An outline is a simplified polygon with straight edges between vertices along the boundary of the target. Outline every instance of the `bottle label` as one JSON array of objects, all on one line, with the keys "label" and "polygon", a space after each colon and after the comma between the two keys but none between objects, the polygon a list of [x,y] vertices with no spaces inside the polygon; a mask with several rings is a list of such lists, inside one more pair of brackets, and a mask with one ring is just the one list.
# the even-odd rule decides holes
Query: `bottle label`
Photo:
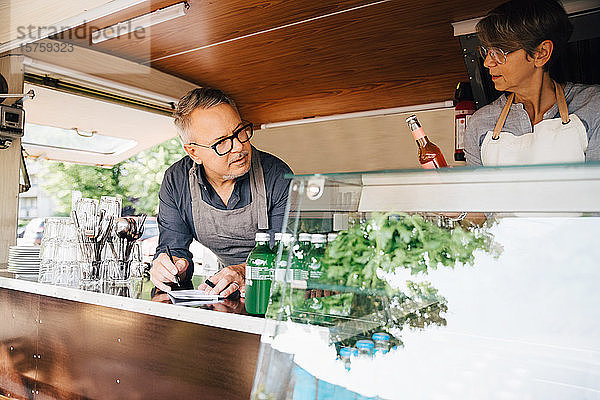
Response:
[{"label": "bottle label", "polygon": [[274,276],[276,281],[285,282],[283,281],[288,282],[292,280],[293,278],[293,270],[288,270],[287,267],[287,261],[282,260],[278,263]]},{"label": "bottle label", "polygon": [[430,161],[420,165],[425,169],[436,169],[437,167],[437,165],[433,162],[435,161]]},{"label": "bottle label", "polygon": [[456,118],[455,133],[455,148],[456,150],[460,150],[464,149],[464,137],[466,129],[467,118],[465,117],[458,117],[460,118]]},{"label": "bottle label", "polygon": [[305,274],[303,274],[307,272],[300,269],[292,269],[292,280],[306,280]]},{"label": "bottle label", "polygon": [[251,278],[250,278],[252,274],[252,267],[249,266],[251,265],[246,264],[245,273],[245,285],[248,286],[252,286],[253,282]]},{"label": "bottle label", "polygon": [[322,272],[319,270],[311,270],[309,273],[309,279],[314,280],[319,280],[321,277],[322,276]]},{"label": "bottle label", "polygon": [[249,260],[246,266],[246,280],[272,280],[272,270],[269,266],[269,264],[266,260],[258,259]]},{"label": "bottle label", "polygon": [[414,137],[415,140],[418,140],[425,137],[426,135],[422,127],[420,127],[412,131],[412,133]]}]

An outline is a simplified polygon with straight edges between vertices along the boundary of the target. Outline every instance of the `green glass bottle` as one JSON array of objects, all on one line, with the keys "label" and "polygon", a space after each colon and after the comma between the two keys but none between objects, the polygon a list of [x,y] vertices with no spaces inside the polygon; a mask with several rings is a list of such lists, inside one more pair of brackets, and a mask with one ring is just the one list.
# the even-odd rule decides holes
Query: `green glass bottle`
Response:
[{"label": "green glass bottle", "polygon": [[333,232],[327,234],[327,239],[328,245],[330,244],[337,239],[339,233]]},{"label": "green glass bottle", "polygon": [[[290,282],[292,278],[291,268],[289,271],[288,268],[288,258],[290,250],[292,246],[293,236],[288,233],[282,233],[280,237],[280,244],[282,244],[282,252],[281,257],[277,263],[275,267],[275,280],[279,282]],[[279,249],[279,247],[274,248],[275,258],[276,260]]]},{"label": "green glass bottle", "polygon": [[320,281],[323,273],[322,266],[322,260],[325,254],[327,239],[326,235],[322,234],[312,234],[311,239],[312,247],[308,255],[308,282],[316,282]]},{"label": "green glass bottle", "polygon": [[274,254],[277,254],[281,241],[283,233],[275,233],[274,238],[275,239],[274,244],[272,248]]},{"label": "green glass bottle", "polygon": [[311,239],[311,234],[305,233],[300,233],[298,237],[298,242],[294,245],[293,250],[291,261],[292,265],[292,279],[298,281],[302,280],[306,281],[308,278],[308,254],[312,248]]},{"label": "green glass bottle", "polygon": [[249,255],[246,264],[245,291],[245,307],[247,312],[251,314],[266,314],[269,299],[273,272],[273,266],[275,255],[269,244],[270,236],[268,233],[264,233],[258,232],[255,237],[256,245]]}]

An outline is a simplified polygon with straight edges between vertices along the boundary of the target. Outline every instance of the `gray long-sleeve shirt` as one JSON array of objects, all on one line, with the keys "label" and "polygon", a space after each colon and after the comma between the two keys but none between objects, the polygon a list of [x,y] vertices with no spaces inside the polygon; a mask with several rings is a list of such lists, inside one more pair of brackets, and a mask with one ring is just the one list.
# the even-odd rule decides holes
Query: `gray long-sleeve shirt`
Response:
[{"label": "gray long-sleeve shirt", "polygon": [[[600,85],[588,85],[567,83],[564,90],[569,112],[578,116],[583,123],[587,131],[588,145],[585,157],[586,161],[600,161]],[[492,131],[507,101],[507,96],[503,94],[498,99],[474,113],[469,120],[465,135],[465,151],[467,165],[482,165],[481,156],[481,146],[488,131]],[[511,133],[516,136],[533,132],[533,126],[526,111],[521,103],[513,103],[502,131]],[[544,115],[542,119],[551,119],[560,117],[556,102]]]}]

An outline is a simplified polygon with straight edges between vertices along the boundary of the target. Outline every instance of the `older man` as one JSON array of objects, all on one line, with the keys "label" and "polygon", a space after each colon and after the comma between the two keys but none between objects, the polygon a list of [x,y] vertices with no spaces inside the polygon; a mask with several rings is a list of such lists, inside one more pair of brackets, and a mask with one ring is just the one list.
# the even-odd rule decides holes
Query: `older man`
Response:
[{"label": "older man", "polygon": [[[176,275],[181,280],[190,280],[193,272],[192,255],[189,250],[190,243],[195,239],[215,253],[219,259],[222,269],[209,280],[216,286],[212,289],[205,284],[200,285],[199,289],[227,296],[244,285],[245,261],[254,244],[255,233],[259,231],[277,232],[281,230],[288,195],[289,181],[283,176],[292,170],[282,161],[274,156],[253,148],[250,143],[253,132],[252,124],[241,119],[234,102],[220,90],[208,88],[196,88],[180,99],[175,115],[175,124],[178,129],[187,156],[175,163],[166,171],[159,195],[159,242],[150,275],[152,281],[158,289],[166,291],[171,290],[167,283],[176,281]],[[167,245],[171,250],[175,264],[171,262],[166,252]]]}]

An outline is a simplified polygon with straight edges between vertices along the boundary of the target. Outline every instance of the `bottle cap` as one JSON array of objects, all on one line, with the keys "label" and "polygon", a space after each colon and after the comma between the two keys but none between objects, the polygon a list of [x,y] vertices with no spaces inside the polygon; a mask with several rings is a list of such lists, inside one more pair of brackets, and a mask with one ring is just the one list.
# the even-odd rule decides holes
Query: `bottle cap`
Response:
[{"label": "bottle cap", "polygon": [[299,241],[306,241],[310,242],[311,240],[311,234],[307,233],[300,233],[299,236]]},{"label": "bottle cap", "polygon": [[344,347],[340,349],[340,356],[343,357],[349,357],[356,354],[353,354],[353,353],[358,350],[356,348],[348,347]]},{"label": "bottle cap", "polygon": [[327,234],[327,241],[330,242],[334,241],[337,238],[338,234],[334,232]]},{"label": "bottle cap", "polygon": [[406,119],[406,122],[412,130],[415,123],[418,127],[420,127],[420,124],[416,115],[413,114]]},{"label": "bottle cap", "polygon": [[268,233],[261,232],[257,232],[255,236],[255,241],[258,242],[265,242],[270,241],[270,234]]},{"label": "bottle cap", "polygon": [[389,341],[390,339],[390,335],[387,333],[381,332],[377,332],[372,335],[372,337],[374,341]]},{"label": "bottle cap", "polygon": [[327,239],[326,235],[322,234],[313,234],[311,237],[311,242],[314,243],[326,243]]},{"label": "bottle cap", "polygon": [[426,135],[420,124],[416,115],[411,115],[410,117],[406,119],[406,121],[408,125],[415,140],[419,141],[417,140],[424,138]]},{"label": "bottle cap", "polygon": [[359,349],[372,349],[374,348],[374,344],[373,341],[369,340],[360,340],[356,342],[356,347]]}]

